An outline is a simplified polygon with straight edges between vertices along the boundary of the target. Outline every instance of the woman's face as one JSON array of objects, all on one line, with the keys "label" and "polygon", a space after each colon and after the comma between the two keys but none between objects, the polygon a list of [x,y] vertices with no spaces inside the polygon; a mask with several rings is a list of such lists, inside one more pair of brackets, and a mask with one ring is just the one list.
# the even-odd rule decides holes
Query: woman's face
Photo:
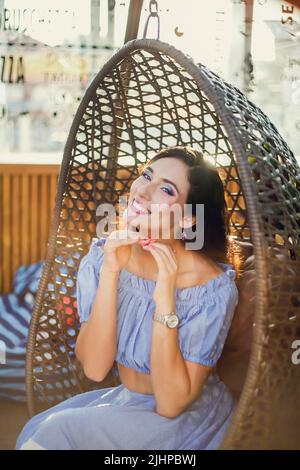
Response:
[{"label": "woman's face", "polygon": [[[188,174],[188,166],[180,160],[172,157],[162,158],[150,164],[143,170],[141,174],[133,183],[131,187],[125,220],[129,230],[139,231],[142,236],[150,237],[158,239],[167,238],[174,238],[174,230],[181,230],[177,220],[182,220],[184,213],[183,209],[186,202],[189,189]],[[178,213],[182,215],[179,219],[173,216]],[[137,212],[140,209],[141,213]]]}]

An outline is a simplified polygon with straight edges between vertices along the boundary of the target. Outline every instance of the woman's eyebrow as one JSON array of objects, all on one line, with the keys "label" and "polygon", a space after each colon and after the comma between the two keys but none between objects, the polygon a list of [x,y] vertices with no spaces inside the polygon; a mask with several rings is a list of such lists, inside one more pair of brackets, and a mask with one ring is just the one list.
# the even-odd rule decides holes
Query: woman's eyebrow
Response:
[{"label": "woman's eyebrow", "polygon": [[[180,195],[180,192],[177,187],[175,183],[170,180],[165,178],[161,178],[162,180],[162,181],[172,184],[175,188]],[[152,167],[149,166],[145,168],[145,170],[149,170],[153,175],[154,173],[154,169],[153,171]]]}]

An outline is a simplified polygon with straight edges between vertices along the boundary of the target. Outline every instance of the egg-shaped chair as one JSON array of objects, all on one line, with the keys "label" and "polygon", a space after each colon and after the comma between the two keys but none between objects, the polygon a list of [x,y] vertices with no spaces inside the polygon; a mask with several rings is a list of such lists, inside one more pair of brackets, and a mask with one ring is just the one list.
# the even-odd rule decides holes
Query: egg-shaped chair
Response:
[{"label": "egg-shaped chair", "polygon": [[90,84],[79,105],[66,142],[58,183],[55,209],[28,338],[26,374],[28,404],[30,416],[75,394],[95,388],[120,384],[114,365],[104,382],[96,384],[86,378],[75,356],[74,348],[79,328],[76,299],[76,280],[79,263],[89,248],[99,220],[96,210],[100,204],[109,203],[118,208],[119,197],[129,192],[131,184],[138,175],[138,168],[162,148],[174,145],[191,146],[201,151],[217,168],[224,184],[229,220],[229,232],[232,239],[251,249],[253,317],[248,322],[248,333],[251,337],[251,351],[235,414],[221,445],[221,449],[288,448],[298,444],[296,425],[299,421],[300,367],[297,363],[297,342],[300,338],[300,170],[294,155],[269,118],[236,87],[228,83],[215,73],[170,45],[154,39],[137,39],[126,43],[113,54]]}]

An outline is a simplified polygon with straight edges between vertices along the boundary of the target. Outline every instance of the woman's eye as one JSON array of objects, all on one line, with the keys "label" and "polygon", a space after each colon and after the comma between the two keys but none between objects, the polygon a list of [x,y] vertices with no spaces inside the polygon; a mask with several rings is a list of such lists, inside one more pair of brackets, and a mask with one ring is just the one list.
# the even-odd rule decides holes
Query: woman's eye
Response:
[{"label": "woman's eye", "polygon": [[145,176],[149,177],[149,176],[146,172],[142,172],[142,176],[145,177]]},{"label": "woman's eye", "polygon": [[165,187],[163,188],[167,189],[167,193],[170,195],[174,195],[173,191],[170,189]]},{"label": "woman's eye", "polygon": [[[173,190],[167,187],[164,187],[162,188],[167,190],[167,194],[171,195],[175,195],[174,194]],[[146,172],[142,172],[142,176],[145,177],[146,177],[147,180],[149,177],[149,180],[151,180],[150,176]]]}]

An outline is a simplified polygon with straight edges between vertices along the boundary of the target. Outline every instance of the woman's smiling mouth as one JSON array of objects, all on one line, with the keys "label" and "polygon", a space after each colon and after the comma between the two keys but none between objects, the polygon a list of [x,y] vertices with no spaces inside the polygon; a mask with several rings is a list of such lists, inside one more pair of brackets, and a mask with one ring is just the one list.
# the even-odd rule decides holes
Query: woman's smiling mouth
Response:
[{"label": "woman's smiling mouth", "polygon": [[151,212],[150,210],[144,207],[139,203],[137,202],[136,198],[134,198],[130,206],[135,213],[138,214],[150,214]]}]

